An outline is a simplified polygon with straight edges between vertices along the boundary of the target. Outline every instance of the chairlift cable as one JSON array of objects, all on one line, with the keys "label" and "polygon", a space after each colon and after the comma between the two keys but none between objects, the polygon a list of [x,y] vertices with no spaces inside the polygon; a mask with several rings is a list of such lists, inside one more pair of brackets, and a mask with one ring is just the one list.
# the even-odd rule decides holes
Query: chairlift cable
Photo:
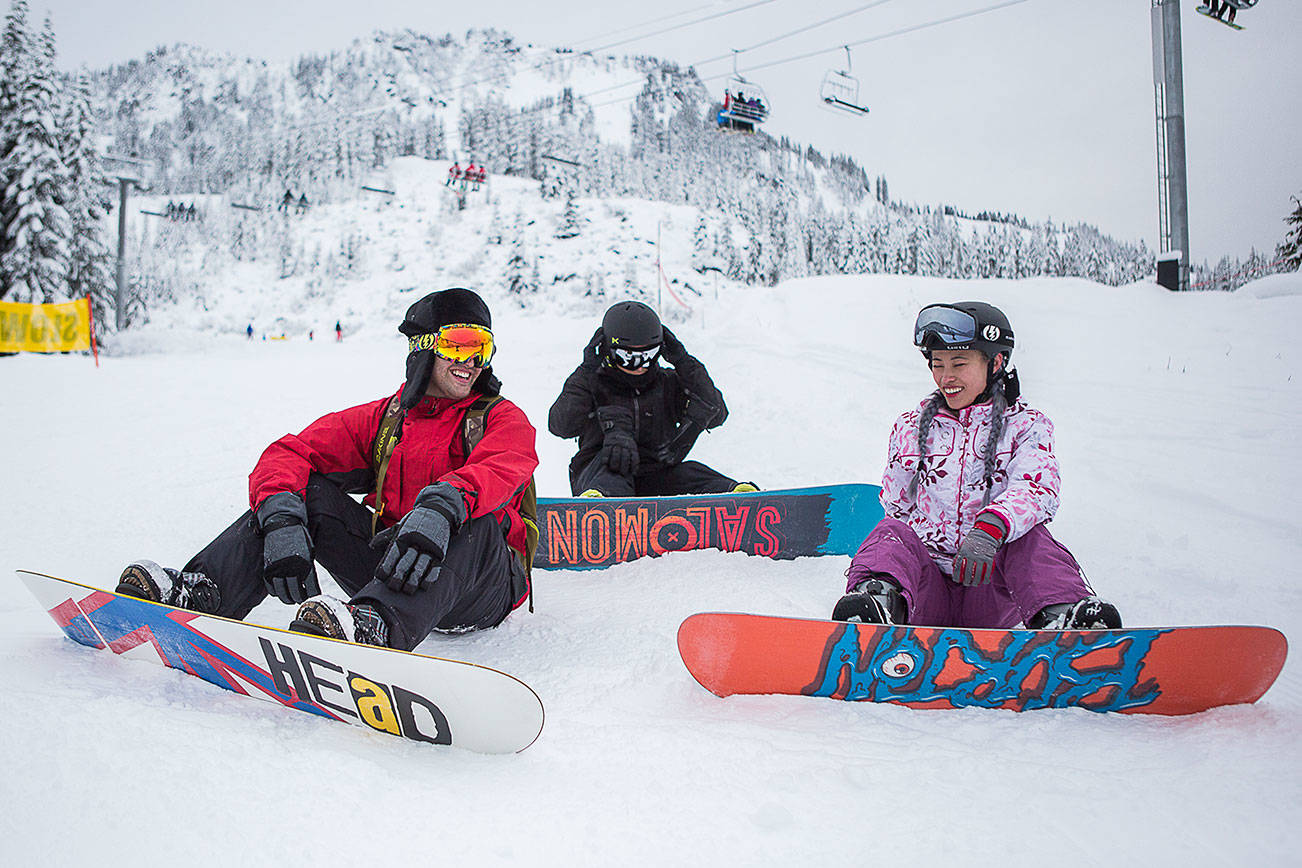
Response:
[{"label": "chairlift cable", "polygon": [[[743,48],[733,50],[733,54],[749,52],[801,34],[851,16],[891,1],[892,0],[873,0],[875,1],[831,17],[773,37]],[[724,54],[705,60],[695,62],[690,66],[699,66],[725,59],[730,55]]]},{"label": "chairlift cable", "polygon": [[625,39],[587,50],[587,53],[597,52],[660,35],[741,12],[747,11],[778,1],[776,0],[756,0],[746,5],[716,13],[678,25],[638,36]]},{"label": "chairlift cable", "polygon": [[[883,40],[985,14],[1030,1],[1028,0],[1007,0],[994,5],[915,25],[855,42],[839,44],[834,47],[827,48],[788,57],[748,67],[744,72],[774,67],[845,49]],[[642,84],[644,78],[598,89],[584,94],[575,95],[579,99],[586,99],[610,91]],[[635,96],[622,97],[592,104],[592,109],[634,100]],[[732,73],[725,72],[710,76],[700,76],[703,83],[731,77]],[[732,57],[731,53],[688,65],[692,67]]]},{"label": "chairlift cable", "polygon": [[[732,56],[735,65],[735,55],[764,47],[826,25],[886,3],[891,0],[875,0],[873,2],[771,38],[740,49],[734,49],[728,53],[690,63],[688,67],[697,67],[727,59]],[[587,97],[633,85],[634,82],[605,87],[582,96]],[[635,83],[641,84],[642,79]]]},{"label": "chairlift cable", "polygon": [[[795,36],[884,4],[891,0],[875,0],[873,2],[771,38],[740,49],[734,49],[728,53],[693,62],[687,65],[693,68],[731,58],[735,61],[737,54],[754,50]],[[642,84],[644,79],[611,85],[582,94],[580,98],[586,99],[611,91]],[[601,104],[606,105],[614,104],[634,97],[628,97]],[[701,81],[713,80],[724,76],[721,74]]]},{"label": "chairlift cable", "polygon": [[[689,14],[693,14],[716,5],[718,3],[706,3],[695,7],[675,13],[654,18],[634,24],[597,34],[577,41],[574,45],[576,49],[584,43],[610,38],[620,34],[647,26],[653,25]],[[585,53],[589,49],[582,49]]]},{"label": "chairlift cable", "polygon": [[[765,69],[814,57],[844,48],[858,47],[867,44],[974,17],[1031,1],[1029,0],[1007,0],[1005,2],[936,20],[903,28],[876,36],[827,49],[822,49],[751,66],[746,71]],[[701,81],[713,80],[724,76],[717,75]]]}]

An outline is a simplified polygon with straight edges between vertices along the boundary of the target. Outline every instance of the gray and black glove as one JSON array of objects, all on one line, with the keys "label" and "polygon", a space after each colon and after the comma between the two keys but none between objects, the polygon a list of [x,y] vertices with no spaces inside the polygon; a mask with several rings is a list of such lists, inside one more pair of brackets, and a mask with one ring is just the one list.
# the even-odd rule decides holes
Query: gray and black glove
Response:
[{"label": "gray and black glove", "polygon": [[1002,518],[992,511],[985,510],[977,515],[974,526],[963,539],[953,562],[951,579],[956,583],[969,587],[988,584],[993,578],[995,555],[1007,536],[1008,530]]},{"label": "gray and black glove", "polygon": [[387,548],[373,576],[384,583],[392,590],[413,595],[436,581],[451,538],[466,520],[467,510],[461,493],[452,484],[440,482],[425,487],[418,495],[410,512],[392,529],[376,537],[372,545],[387,543]]},{"label": "gray and black glove", "polygon": [[304,500],[294,492],[280,492],[265,498],[258,508],[255,516],[263,538],[263,558],[262,577],[268,592],[287,604],[298,604],[320,593],[313,558],[312,542],[307,529],[307,514]]},{"label": "gray and black glove", "polygon": [[622,476],[632,476],[639,463],[638,446],[633,434],[633,414],[629,408],[611,405],[598,408],[596,412],[598,421],[603,433],[603,443],[600,455],[606,466],[612,471]]}]

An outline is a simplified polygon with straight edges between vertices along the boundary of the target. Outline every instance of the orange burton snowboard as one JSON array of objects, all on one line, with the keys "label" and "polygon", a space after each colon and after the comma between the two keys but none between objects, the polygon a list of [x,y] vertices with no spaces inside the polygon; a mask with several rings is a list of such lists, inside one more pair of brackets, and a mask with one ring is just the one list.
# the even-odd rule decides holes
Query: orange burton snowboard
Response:
[{"label": "orange burton snowboard", "polygon": [[678,629],[678,646],[686,667],[702,686],[721,697],[736,694],[793,694],[859,701],[889,702],[920,708],[984,707],[1017,710],[1070,707],[1128,713],[1189,714],[1224,705],[1254,702],[1266,692],[1280,673],[1287,654],[1287,639],[1276,629],[1257,626],[1210,626],[1078,631],[970,629],[874,625],[732,613],[702,613],[689,616]]}]

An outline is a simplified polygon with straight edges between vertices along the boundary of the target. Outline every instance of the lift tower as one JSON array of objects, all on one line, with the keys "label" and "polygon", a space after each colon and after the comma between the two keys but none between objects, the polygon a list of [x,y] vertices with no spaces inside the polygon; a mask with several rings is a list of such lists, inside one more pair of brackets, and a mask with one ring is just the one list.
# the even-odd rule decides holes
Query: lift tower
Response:
[{"label": "lift tower", "polygon": [[1159,229],[1158,283],[1172,290],[1187,290],[1189,286],[1190,261],[1181,36],[1178,0],[1152,0],[1152,33],[1156,111]]}]

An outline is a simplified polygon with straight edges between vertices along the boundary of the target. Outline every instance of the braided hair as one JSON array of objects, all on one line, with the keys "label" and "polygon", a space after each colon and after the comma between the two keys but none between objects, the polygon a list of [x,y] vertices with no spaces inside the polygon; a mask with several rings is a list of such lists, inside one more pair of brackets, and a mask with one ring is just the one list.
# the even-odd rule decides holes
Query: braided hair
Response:
[{"label": "braided hair", "polygon": [[926,443],[930,427],[935,417],[945,405],[942,391],[938,389],[933,394],[928,402],[924,407],[919,418],[918,443],[919,459],[908,488],[910,500],[915,498],[920,478],[924,470],[927,459]]},{"label": "braided hair", "polygon": [[[991,401],[992,420],[986,444],[983,471],[984,492],[982,506],[988,506],[992,498],[994,478],[999,441],[1005,426],[1005,413],[1011,401],[1016,401],[1018,390],[1014,382],[1012,389],[1007,389],[1006,384],[1009,374],[1006,367],[997,378],[994,374],[994,359],[989,362],[990,368],[990,383],[987,388]],[[927,436],[935,417],[946,405],[942,391],[937,389],[923,408],[919,417],[917,442],[919,454],[918,464],[908,486],[909,499],[915,498],[919,482],[927,462]]]},{"label": "braided hair", "polygon": [[986,445],[983,471],[983,480],[985,487],[982,503],[982,507],[988,506],[991,501],[998,448],[998,444],[1005,426],[1005,412],[1008,406],[1005,390],[1004,378],[1000,377],[991,387],[992,418]]}]

